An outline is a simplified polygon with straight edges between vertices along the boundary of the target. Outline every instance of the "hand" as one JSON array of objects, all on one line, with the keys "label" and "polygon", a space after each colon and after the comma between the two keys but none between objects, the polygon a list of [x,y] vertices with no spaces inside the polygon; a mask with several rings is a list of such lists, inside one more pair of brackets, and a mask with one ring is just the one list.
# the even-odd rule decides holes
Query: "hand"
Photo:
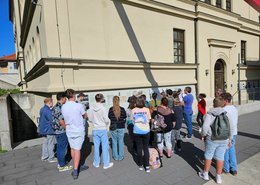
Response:
[{"label": "hand", "polygon": [[230,139],[227,146],[230,148],[232,145],[232,143]]},{"label": "hand", "polygon": [[204,141],[205,140],[204,137],[201,137],[201,140]]}]

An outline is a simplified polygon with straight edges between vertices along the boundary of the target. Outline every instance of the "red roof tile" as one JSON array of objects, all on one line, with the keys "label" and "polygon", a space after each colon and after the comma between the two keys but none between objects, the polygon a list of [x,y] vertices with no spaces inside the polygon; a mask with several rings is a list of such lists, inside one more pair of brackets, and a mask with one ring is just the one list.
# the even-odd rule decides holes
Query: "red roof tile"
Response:
[{"label": "red roof tile", "polygon": [[260,0],[244,0],[256,10],[260,13]]},{"label": "red roof tile", "polygon": [[12,55],[8,55],[0,58],[0,61],[7,60],[16,60],[16,54],[10,54]]}]

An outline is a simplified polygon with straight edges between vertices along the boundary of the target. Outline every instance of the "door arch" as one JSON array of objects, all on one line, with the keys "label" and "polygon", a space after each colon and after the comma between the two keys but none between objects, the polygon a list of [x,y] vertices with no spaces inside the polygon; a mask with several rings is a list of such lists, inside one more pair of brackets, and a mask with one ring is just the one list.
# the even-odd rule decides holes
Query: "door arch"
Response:
[{"label": "door arch", "polygon": [[215,64],[214,69],[214,74],[215,90],[215,94],[216,96],[216,92],[220,90],[221,88],[222,92],[225,92],[226,86],[225,77],[224,72],[225,74],[224,61],[220,59],[218,59]]}]

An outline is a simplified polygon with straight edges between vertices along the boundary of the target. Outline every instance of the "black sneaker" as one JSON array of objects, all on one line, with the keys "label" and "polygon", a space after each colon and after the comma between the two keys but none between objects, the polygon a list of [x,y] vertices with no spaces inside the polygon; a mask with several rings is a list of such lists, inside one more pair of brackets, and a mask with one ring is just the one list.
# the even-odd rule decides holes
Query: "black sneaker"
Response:
[{"label": "black sneaker", "polygon": [[78,179],[78,174],[76,172],[75,174],[73,170],[71,174],[74,180]]},{"label": "black sneaker", "polygon": [[89,166],[85,165],[81,165],[79,168],[79,172],[85,171],[85,170],[89,169]]},{"label": "black sneaker", "polygon": [[230,172],[233,176],[237,176],[237,171],[236,170],[234,171],[230,171]]}]

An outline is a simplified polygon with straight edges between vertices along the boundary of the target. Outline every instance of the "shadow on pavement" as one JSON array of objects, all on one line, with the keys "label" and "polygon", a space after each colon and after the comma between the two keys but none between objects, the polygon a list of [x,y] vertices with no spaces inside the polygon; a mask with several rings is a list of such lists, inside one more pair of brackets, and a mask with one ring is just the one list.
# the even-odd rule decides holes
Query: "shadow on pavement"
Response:
[{"label": "shadow on pavement", "polygon": [[260,141],[260,136],[258,135],[256,135],[248,133],[242,132],[238,132],[238,135],[251,138],[255,139],[259,139]]}]

